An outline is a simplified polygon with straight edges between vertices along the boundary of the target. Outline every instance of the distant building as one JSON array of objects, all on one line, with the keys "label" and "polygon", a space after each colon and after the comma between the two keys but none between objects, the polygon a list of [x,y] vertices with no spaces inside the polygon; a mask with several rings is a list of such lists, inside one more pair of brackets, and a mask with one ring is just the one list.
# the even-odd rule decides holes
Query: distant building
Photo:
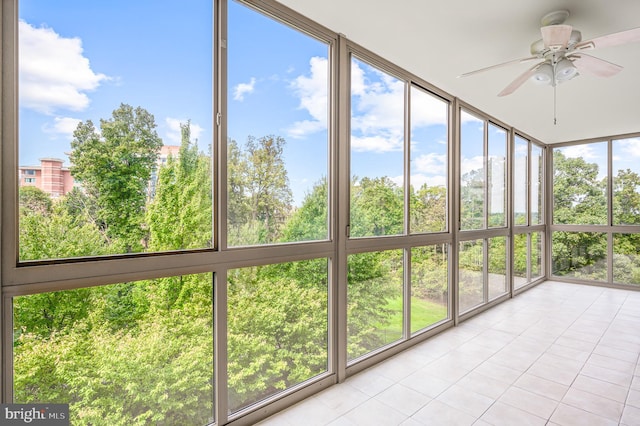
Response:
[{"label": "distant building", "polygon": [[[41,158],[39,166],[19,166],[19,187],[33,186],[38,188],[47,193],[54,199],[64,196],[68,193],[76,186],[82,186],[75,182],[68,167],[63,167],[64,160],[54,158]],[[177,158],[179,154],[180,146],[172,145],[165,145],[161,147],[158,159],[152,173],[148,190],[151,197],[155,194],[155,188],[157,180],[157,170],[165,164],[170,156]]]},{"label": "distant building", "polygon": [[74,180],[70,173],[69,168],[63,166],[63,160],[55,158],[41,158],[39,166],[19,166],[19,187],[31,186],[36,187],[47,193],[54,199],[65,195],[73,189],[74,185]]}]

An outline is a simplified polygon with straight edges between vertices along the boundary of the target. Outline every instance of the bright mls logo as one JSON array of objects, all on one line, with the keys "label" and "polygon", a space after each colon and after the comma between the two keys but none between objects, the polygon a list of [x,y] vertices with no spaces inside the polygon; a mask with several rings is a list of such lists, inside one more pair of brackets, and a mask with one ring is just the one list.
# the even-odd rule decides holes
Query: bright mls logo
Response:
[{"label": "bright mls logo", "polygon": [[69,426],[69,404],[1,404],[0,422],[0,426],[9,425],[27,425],[46,426]]}]

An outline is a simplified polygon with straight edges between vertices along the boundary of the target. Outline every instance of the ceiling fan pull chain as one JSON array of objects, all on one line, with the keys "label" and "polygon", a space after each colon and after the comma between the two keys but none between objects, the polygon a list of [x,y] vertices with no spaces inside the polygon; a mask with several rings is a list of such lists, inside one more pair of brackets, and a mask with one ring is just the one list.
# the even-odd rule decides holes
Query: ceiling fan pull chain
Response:
[{"label": "ceiling fan pull chain", "polygon": [[555,83],[553,87],[554,93],[554,125],[557,125],[557,112],[556,107],[557,103],[556,96],[557,85]]}]

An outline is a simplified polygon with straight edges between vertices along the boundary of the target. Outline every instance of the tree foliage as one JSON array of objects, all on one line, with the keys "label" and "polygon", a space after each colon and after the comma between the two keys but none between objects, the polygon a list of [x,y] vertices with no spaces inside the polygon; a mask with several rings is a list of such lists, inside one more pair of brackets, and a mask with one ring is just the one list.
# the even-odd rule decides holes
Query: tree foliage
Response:
[{"label": "tree foliage", "polygon": [[199,153],[196,144],[192,143],[190,135],[190,123],[181,124],[182,138],[179,153],[177,159],[170,155],[166,164],[158,170],[158,177],[155,193],[147,208],[146,221],[149,231],[149,250],[156,251],[198,248],[207,248],[212,246],[212,205],[211,164],[210,157]]},{"label": "tree foliage", "polygon": [[270,135],[258,138],[249,136],[242,150],[233,139],[228,142],[228,201],[229,245],[251,245],[277,242],[280,238],[282,229],[291,212],[292,204],[292,194],[283,155],[286,141],[281,137]]},{"label": "tree foliage", "polygon": [[98,210],[97,215],[98,225],[113,240],[112,244],[120,244],[122,252],[138,252],[144,248],[145,233],[143,223],[146,198],[146,189],[162,143],[155,129],[156,125],[153,115],[144,109],[122,104],[112,114],[112,118],[108,120],[100,119],[100,132],[98,132],[91,120],[79,123],[73,135],[70,157],[72,175],[81,182],[88,195],[94,198]]},{"label": "tree foliage", "polygon": [[[171,277],[23,296],[14,299],[14,392],[16,402],[70,402],[74,425],[204,424],[213,420],[213,280],[210,274]],[[183,123],[180,151],[161,166],[155,166],[161,142],[156,133],[153,116],[144,109],[121,105],[109,120],[101,120],[98,131],[90,120],[79,124],[72,143],[72,172],[83,186],[55,201],[40,191],[24,188],[20,194],[20,256],[22,260],[76,257],[147,250],[154,251],[205,248],[212,246],[212,205],[211,152],[202,154],[191,140],[190,123]],[[328,371],[329,259],[320,258],[228,270],[227,320],[229,407],[234,411]],[[284,159],[285,139],[272,135],[248,139],[243,146],[228,140],[228,238],[230,246],[329,239],[329,192],[327,177],[315,183],[299,206],[294,208]],[[348,355],[351,360],[402,337],[402,327],[391,323],[399,310],[392,305],[402,299],[403,269],[401,250],[352,254],[348,260]],[[404,229],[404,190],[387,177],[356,179],[352,186],[352,236],[399,235]],[[446,306],[448,287],[445,247],[415,253],[415,297]],[[411,226],[414,232],[441,232],[446,225],[446,188],[423,186],[411,193]],[[157,176],[153,193],[148,192],[151,175]]]}]

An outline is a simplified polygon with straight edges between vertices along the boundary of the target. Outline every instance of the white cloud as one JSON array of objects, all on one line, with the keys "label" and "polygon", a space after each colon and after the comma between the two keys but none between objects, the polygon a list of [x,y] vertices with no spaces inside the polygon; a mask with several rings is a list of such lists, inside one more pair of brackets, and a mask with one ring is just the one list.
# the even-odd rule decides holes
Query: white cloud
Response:
[{"label": "white cloud", "polygon": [[302,138],[308,134],[324,130],[327,128],[328,102],[328,62],[326,58],[318,57],[312,57],[310,60],[310,76],[301,75],[294,79],[291,84],[294,94],[299,98],[300,102],[299,108],[307,111],[312,119],[295,122],[288,130],[289,135],[294,138]]},{"label": "white cloud", "polygon": [[484,165],[484,156],[476,156],[471,158],[463,158],[460,163],[461,165],[461,175],[463,175],[470,172],[470,171],[483,169]]},{"label": "white cloud", "polygon": [[390,177],[390,180],[394,183],[399,187],[402,188],[404,184],[404,177],[403,175],[399,175],[401,176]]},{"label": "white cloud", "polygon": [[351,136],[351,149],[357,152],[371,151],[379,153],[383,153],[393,151],[401,151],[403,148],[403,139],[401,138],[386,137],[381,135],[374,136],[369,136],[365,137]]},{"label": "white cloud", "polygon": [[403,82],[372,68],[366,73],[357,63],[353,62],[351,71],[352,113],[351,128],[352,132],[351,147],[360,151],[384,152],[402,149],[402,142],[404,138],[404,82]]},{"label": "white cloud", "polygon": [[594,159],[599,157],[595,152],[593,146],[588,144],[584,144],[582,145],[576,145],[572,146],[564,147],[560,149],[564,155],[568,158],[573,158]]},{"label": "white cloud", "polygon": [[424,174],[433,175],[442,174],[446,174],[447,166],[446,162],[448,157],[444,154],[440,154],[430,153],[417,157],[412,163],[412,170]]},{"label": "white cloud", "polygon": [[410,178],[412,187],[417,190],[425,184],[429,187],[435,187],[442,186],[446,187],[447,183],[447,177],[444,175],[428,175],[417,173],[419,174],[412,174]]},{"label": "white cloud", "polygon": [[109,79],[106,75],[94,72],[91,68],[89,60],[83,55],[82,40],[78,38],[65,38],[56,33],[53,29],[44,27],[35,27],[20,19],[19,24],[20,99],[21,105],[40,112],[49,114],[58,109],[81,111],[87,108],[90,102],[89,98],[86,93],[97,89],[102,81]]},{"label": "white cloud", "polygon": [[254,92],[255,88],[256,79],[252,76],[249,83],[240,83],[235,86],[234,90],[233,99],[239,101],[243,101],[246,94],[250,94]]},{"label": "white cloud", "polygon": [[55,117],[53,123],[54,124],[47,124],[42,128],[45,133],[53,134],[55,138],[55,136],[60,136],[71,139],[78,125],[82,120],[76,118],[68,117]]},{"label": "white cloud", "polygon": [[413,128],[430,126],[436,124],[446,125],[448,120],[448,104],[437,98],[419,89],[412,90],[411,103],[411,123]]},{"label": "white cloud", "polygon": [[636,157],[634,158],[640,157],[640,138],[631,138],[633,139],[618,140],[614,142],[614,149],[617,149],[617,147],[620,147],[621,151],[629,157]]},{"label": "white cloud", "polygon": [[[165,144],[170,145],[180,145],[181,141],[181,131],[180,124],[185,124],[189,121],[186,119],[182,119],[167,117],[165,120],[166,129],[165,136]],[[191,141],[199,140],[201,135],[205,131],[202,127],[192,122],[190,123]]]},{"label": "white cloud", "polygon": [[318,132],[319,131],[326,130],[326,119],[324,123],[320,121],[310,120],[305,120],[297,122],[287,130],[289,136],[296,139],[303,139],[306,135]]}]

